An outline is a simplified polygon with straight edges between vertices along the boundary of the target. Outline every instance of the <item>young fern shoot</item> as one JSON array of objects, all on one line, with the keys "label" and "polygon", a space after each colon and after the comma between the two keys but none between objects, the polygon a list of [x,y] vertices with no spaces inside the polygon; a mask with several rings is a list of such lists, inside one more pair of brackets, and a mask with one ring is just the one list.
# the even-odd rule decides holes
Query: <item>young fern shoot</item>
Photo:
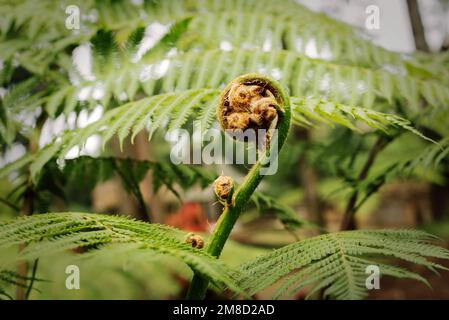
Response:
[{"label": "young fern shoot", "polygon": [[[225,199],[223,212],[219,219],[206,247],[207,253],[218,258],[242,210],[263,178],[263,170],[271,160],[275,160],[287,137],[290,128],[291,112],[289,97],[281,86],[274,80],[264,75],[252,73],[236,78],[227,85],[220,96],[217,108],[217,116],[222,129],[237,139],[244,139],[244,134],[248,129],[267,130],[263,141],[256,141],[259,152],[259,157],[246,176],[242,184],[231,194],[227,189],[233,190],[233,182],[225,181],[230,177],[224,177],[217,179],[214,188],[217,195],[221,200]],[[187,295],[187,299],[200,299],[204,298],[208,285],[208,280],[195,272]],[[228,191],[226,195],[220,191]],[[223,182],[228,182],[225,187]]]}]

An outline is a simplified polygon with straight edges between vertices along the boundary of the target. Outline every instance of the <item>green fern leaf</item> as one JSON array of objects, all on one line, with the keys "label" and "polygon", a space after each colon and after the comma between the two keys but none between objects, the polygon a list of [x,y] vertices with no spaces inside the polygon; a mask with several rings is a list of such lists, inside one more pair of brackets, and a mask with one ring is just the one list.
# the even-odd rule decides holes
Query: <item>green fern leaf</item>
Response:
[{"label": "green fern leaf", "polygon": [[80,248],[101,250],[104,246],[112,246],[116,244],[138,244],[138,249],[150,255],[154,253],[168,255],[176,258],[187,264],[190,268],[206,277],[218,287],[223,289],[227,287],[237,292],[241,292],[235,281],[236,273],[215,258],[201,250],[193,248],[179,239],[179,231],[166,226],[140,222],[123,217],[81,213],[51,213],[30,216],[8,221],[0,225],[0,248],[6,248],[23,243],[27,243],[26,247],[19,256],[8,256],[2,260],[2,266],[9,265],[18,259],[32,259],[44,257],[56,253]]},{"label": "green fern leaf", "polygon": [[420,276],[407,270],[377,261],[376,258],[393,257],[424,266],[430,269],[448,269],[427,259],[434,258],[449,259],[449,250],[432,244],[436,238],[422,231],[410,230],[363,230],[332,233],[306,239],[273,251],[242,266],[242,276],[239,284],[253,294],[281,280],[275,296],[293,295],[301,289],[307,286],[311,287],[308,297],[322,288],[325,296],[338,299],[361,299],[367,295],[365,280],[367,276],[365,272],[367,265],[377,265],[380,269],[381,276],[386,275],[402,278],[408,278],[418,280],[428,284],[426,280]]},{"label": "green fern leaf", "polygon": [[[440,81],[430,80],[423,80],[409,75],[404,76],[385,71],[368,69],[363,67],[343,65],[306,57],[300,54],[282,50],[266,52],[259,49],[246,50],[241,48],[229,51],[216,50],[192,51],[160,59],[144,58],[136,64],[130,65],[125,65],[119,69],[107,69],[95,76],[98,82],[109,83],[110,79],[116,79],[121,85],[120,90],[112,90],[118,100],[122,91],[127,91],[128,86],[133,86],[133,91],[140,90],[149,95],[189,89],[201,89],[206,88],[217,89],[238,75],[250,72],[259,72],[269,74],[279,79],[289,90],[293,96],[301,97],[309,95],[320,96],[337,103],[343,103],[353,106],[358,105],[369,108],[379,101],[391,101],[393,97],[403,100],[413,106],[407,112],[415,113],[419,98],[425,99],[428,104],[436,108],[446,108],[449,101],[449,91]],[[147,66],[149,75],[136,83],[137,78]],[[82,86],[94,86],[94,82],[85,82]],[[110,88],[105,85],[106,94],[109,95]],[[125,81],[127,77],[133,78],[135,81]],[[430,87],[436,94],[429,94]]]},{"label": "green fern leaf", "polygon": [[[37,152],[30,166],[31,177],[35,180],[44,165],[54,158],[58,158],[62,162],[65,156],[72,148],[77,147],[81,149],[89,137],[95,134],[100,136],[104,146],[115,134],[119,135],[121,146],[125,137],[131,134],[131,140],[144,129],[149,127],[150,137],[161,124],[167,121],[167,127],[173,129],[177,126],[184,124],[189,115],[199,114],[203,132],[210,128],[214,110],[212,102],[218,97],[220,91],[211,89],[204,89],[200,90],[191,90],[154,96],[137,101],[128,103],[105,113],[101,119],[83,128],[74,130],[68,131]],[[398,127],[412,132],[423,138],[428,139],[411,126],[408,121],[399,117],[366,109],[346,106],[312,98],[304,99],[292,98],[294,119],[297,123],[308,124],[312,121],[320,121],[330,124],[336,123],[355,129],[351,121],[358,120],[372,128],[384,130],[389,126]],[[18,170],[17,164],[0,169],[0,177],[7,175],[11,169]],[[22,164],[26,165],[30,162],[24,160]]]}]

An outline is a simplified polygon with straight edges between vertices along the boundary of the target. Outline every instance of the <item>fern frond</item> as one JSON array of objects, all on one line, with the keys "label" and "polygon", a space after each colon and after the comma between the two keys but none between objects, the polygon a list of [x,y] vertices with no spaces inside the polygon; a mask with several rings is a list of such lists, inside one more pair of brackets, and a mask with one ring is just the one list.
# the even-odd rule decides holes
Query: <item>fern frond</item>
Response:
[{"label": "fern frond", "polygon": [[449,55],[447,51],[444,51],[436,53],[428,53],[417,51],[414,54],[415,64],[419,66],[428,70],[437,76],[438,78],[443,80],[447,85],[449,82],[449,73],[448,69],[449,65]]},{"label": "fern frond", "polygon": [[[174,21],[187,15],[194,17],[189,32],[194,43],[193,48],[218,48],[224,41],[238,48],[242,45],[249,48],[285,49],[302,53],[306,53],[306,48],[311,44],[316,50],[317,55],[335,61],[378,68],[392,67],[397,68],[402,72],[409,72],[410,66],[422,76],[438,78],[438,73],[411,57],[404,58],[400,54],[389,51],[372,43],[362,29],[357,29],[349,25],[308,9],[296,1],[256,0],[235,0],[222,3],[213,0],[193,1],[169,0],[165,1],[149,1],[144,3],[143,10],[146,14],[143,18],[136,8],[123,1],[104,2],[104,6],[99,7],[100,18],[107,27],[120,28],[129,26],[130,21],[137,22],[142,20],[148,23],[157,20],[165,23]],[[105,19],[101,19],[104,12]]]},{"label": "fern frond", "polygon": [[[311,45],[315,48],[318,56],[339,62],[378,68],[393,67],[407,73],[410,66],[419,71],[413,74],[436,78],[439,73],[433,68],[428,68],[411,57],[406,58],[377,46],[367,39],[362,30],[356,30],[351,26],[310,10],[294,1],[277,1],[273,0],[253,1],[238,0],[222,4],[211,0],[205,1],[170,0],[162,2],[148,1],[141,5],[126,1],[74,1],[58,3],[50,1],[21,1],[0,6],[0,14],[5,17],[0,24],[0,36],[14,34],[14,38],[8,37],[1,57],[5,60],[9,60],[15,51],[20,63],[33,72],[41,73],[54,57],[61,54],[65,48],[87,42],[99,30],[97,26],[122,33],[157,21],[168,25],[187,16],[192,17],[194,21],[189,30],[190,38],[185,49],[218,48],[225,41],[237,48],[243,43],[245,47],[262,49],[268,46],[270,50],[284,49],[307,54],[306,48]],[[82,15],[83,33],[76,34],[64,26],[66,16],[64,10],[69,4],[78,6]],[[98,11],[98,20],[95,25],[87,18],[94,9]],[[52,47],[52,51],[38,46],[39,43],[47,43]],[[41,63],[37,65],[29,64],[29,59]],[[32,54],[27,54],[33,47],[38,47]],[[38,55],[40,59],[32,59]],[[30,41],[35,44],[30,47]]]},{"label": "fern frond", "polygon": [[313,124],[309,120],[325,123],[331,125],[335,123],[345,126],[352,130],[358,130],[353,121],[359,121],[368,127],[377,129],[387,133],[389,127],[396,127],[410,132],[432,143],[436,142],[425,136],[411,125],[410,121],[395,115],[375,111],[371,109],[348,106],[319,99],[307,98],[304,99],[292,98],[293,112],[293,120],[300,125],[309,125]]},{"label": "fern frond", "polygon": [[[101,119],[83,128],[69,131],[58,137],[52,142],[37,152],[30,166],[31,176],[35,179],[45,164],[55,157],[63,162],[65,156],[72,148],[77,147],[81,150],[89,137],[93,135],[99,135],[104,146],[117,133],[121,146],[125,138],[130,135],[132,140],[141,130],[148,129],[150,139],[154,132],[163,125],[170,129],[181,128],[190,116],[205,125],[202,130],[206,131],[211,126],[212,112],[212,102],[219,96],[219,91],[214,89],[199,89],[175,92],[153,96],[135,102],[131,102],[106,112]],[[298,123],[309,123],[317,120],[345,125],[353,129],[356,127],[350,122],[357,119],[372,128],[385,130],[388,125],[410,131],[420,136],[426,138],[412,127],[409,122],[399,117],[370,110],[352,107],[353,108],[316,99],[299,99],[293,98],[294,108],[294,117]],[[12,168],[17,169],[17,164],[12,164],[0,170],[0,177],[7,175]],[[25,165],[29,162],[24,160],[23,164]],[[195,118],[196,113],[200,118]]]},{"label": "fern frond", "polygon": [[0,141],[3,147],[11,144],[17,136],[20,131],[25,132],[31,129],[23,122],[24,115],[30,115],[42,102],[43,91],[37,89],[38,82],[36,78],[31,78],[9,88],[0,101]]},{"label": "fern frond", "polygon": [[[126,65],[119,69],[108,69],[108,72],[98,75],[96,82],[84,82],[83,87],[94,87],[98,81],[102,84],[103,96],[96,99],[106,105],[112,95],[119,99],[123,92],[131,93],[129,100],[139,91],[147,95],[192,89],[200,89],[205,88],[218,89],[238,75],[250,72],[256,72],[268,74],[280,80],[289,89],[291,96],[304,97],[309,95],[322,97],[333,102],[370,108],[377,102],[390,102],[395,98],[405,101],[410,107],[406,112],[411,114],[419,110],[419,102],[422,98],[431,106],[437,108],[446,108],[449,103],[449,90],[442,83],[432,80],[424,80],[415,77],[379,70],[374,70],[356,66],[341,65],[310,58],[290,51],[270,51],[237,49],[230,51],[214,50],[192,51],[157,60],[143,58],[138,64]],[[89,100],[96,101],[91,96]]]},{"label": "fern frond", "polygon": [[[396,97],[403,99],[415,108],[420,98],[424,98],[432,106],[446,107],[449,100],[449,91],[439,81],[423,80],[414,74],[408,75],[403,69],[394,72],[372,69],[362,64],[351,66],[312,59],[297,53],[297,33],[306,27],[321,29],[331,21],[303,8],[289,12],[288,18],[230,11],[224,14],[218,9],[221,5],[206,1],[205,6],[211,6],[211,13],[203,13],[175,20],[170,30],[151,51],[158,52],[161,47],[167,49],[176,45],[182,53],[171,57],[160,55],[145,54],[138,62],[132,61],[130,53],[135,51],[137,45],[143,38],[144,29],[139,25],[127,32],[93,28],[91,40],[94,62],[95,81],[83,81],[81,76],[79,85],[74,86],[70,83],[58,84],[58,89],[49,97],[46,108],[51,116],[55,115],[62,105],[65,113],[72,112],[78,102],[80,90],[90,88],[89,101],[99,101],[107,108],[111,98],[132,100],[138,92],[148,95],[195,88],[218,88],[240,74],[255,71],[272,74],[288,86],[292,95],[300,97],[310,94],[322,96],[331,101],[371,107],[377,98],[389,101]],[[194,30],[207,30],[211,39],[206,40],[210,47],[219,48],[209,44],[221,34],[232,43],[247,43],[241,50],[240,45],[228,52],[217,50],[198,51],[198,41],[193,41],[193,50],[183,54],[182,47],[189,48],[178,41],[181,34],[189,38]],[[178,10],[170,0],[167,4],[156,3],[155,18],[157,10],[192,13],[192,4],[181,3],[186,8]],[[11,56],[1,56],[6,62],[17,52],[30,47],[25,40],[19,48],[8,42],[0,52],[11,52]],[[44,50],[38,54],[32,52],[28,58],[36,57],[35,66],[44,66],[41,60],[52,55]],[[266,52],[262,45],[253,45],[251,41],[265,42],[262,33],[270,34],[270,52]],[[352,29],[334,21],[328,26],[334,36],[342,33],[334,31],[336,25],[352,33]],[[317,43],[323,42],[316,38],[323,33],[303,31]],[[259,3],[241,3],[237,1],[235,6],[248,8],[252,6],[259,7]],[[368,46],[355,45],[351,37],[347,43],[352,45],[351,50],[358,51]],[[289,47],[280,51],[276,43],[284,43],[286,38]],[[120,1],[114,1],[110,7],[130,6]],[[70,65],[67,71],[74,75],[78,72]],[[279,6],[278,2],[266,1],[273,8]],[[312,40],[303,38],[301,47]],[[395,64],[386,59],[383,64]],[[101,92],[98,97],[93,96],[93,92]],[[124,34],[128,34],[126,39],[119,40]],[[108,13],[111,8],[101,6]],[[302,17],[299,21],[293,13]],[[353,56],[345,52],[344,57]],[[273,12],[279,15],[282,10]],[[363,51],[361,56],[368,56]]]},{"label": "fern frond", "polygon": [[36,37],[40,31],[42,32],[46,31],[51,34],[70,34],[71,31],[65,27],[65,23],[67,16],[64,9],[71,4],[79,7],[82,12],[87,12],[94,2],[90,1],[46,1],[20,1],[2,1],[0,7],[0,11],[3,18],[0,24],[0,35],[4,37],[9,33],[20,32],[21,35],[25,35],[27,38],[32,39]]},{"label": "fern frond", "polygon": [[[99,29],[91,39],[93,79],[86,80],[77,68],[71,63],[64,67],[75,78],[77,85],[57,75],[49,83],[58,89],[49,93],[45,103],[45,108],[50,117],[58,116],[61,112],[68,114],[81,105],[85,106],[90,102],[101,103],[105,108],[109,108],[117,102],[134,100],[136,93],[143,93],[144,85],[141,80],[144,74],[142,69],[146,65],[140,60],[156,60],[177,44],[178,39],[182,36],[190,22],[190,17],[179,20],[173,24],[159,41],[153,47],[138,55],[137,53],[145,36],[145,28],[139,27],[131,31],[126,37],[107,29]],[[81,95],[82,91],[87,92],[86,98]],[[116,100],[110,103],[112,98]]]},{"label": "fern frond", "polygon": [[[427,77],[434,77],[435,71],[430,72],[424,65],[416,63],[410,57],[407,61],[400,54],[391,52],[373,44],[371,41],[359,35],[363,32],[358,32],[347,25],[336,21],[332,21],[326,16],[312,12],[304,8],[282,12],[265,11],[240,11],[232,10],[232,4],[227,11],[208,12],[193,15],[193,19],[189,34],[196,39],[194,46],[206,49],[217,49],[225,44],[227,51],[231,48],[239,48],[256,49],[268,51],[282,49],[307,55],[313,50],[313,56],[343,64],[362,66],[373,69],[382,69],[388,66],[393,66],[403,73],[408,73],[408,68],[411,64],[416,68],[424,71]],[[207,30],[198,34],[197,30]]]},{"label": "fern frond", "polygon": [[306,239],[273,251],[246,264],[241,267],[243,276],[239,284],[253,294],[281,280],[281,284],[274,297],[279,297],[285,294],[292,295],[305,286],[311,286],[308,296],[323,288],[325,296],[338,299],[361,299],[368,293],[364,283],[367,276],[365,270],[368,265],[377,265],[380,269],[380,275],[387,275],[402,278],[408,278],[418,280],[427,284],[426,280],[420,276],[407,270],[384,263],[380,263],[376,258],[393,257],[424,266],[430,269],[447,269],[441,265],[427,259],[434,258],[449,259],[449,250],[432,244],[436,238],[422,231],[412,230],[364,230],[360,231],[350,231],[328,234]]},{"label": "fern frond", "polygon": [[403,172],[410,172],[419,166],[428,167],[437,167],[442,161],[448,157],[449,153],[449,136],[440,140],[437,144],[429,146],[422,151],[419,156],[413,159],[404,162],[400,164],[399,169]]},{"label": "fern frond", "polygon": [[163,225],[150,224],[129,219],[124,217],[82,213],[49,213],[23,217],[0,224],[0,248],[7,248],[22,243],[27,243],[26,248],[21,253],[19,257],[10,257],[2,260],[3,266],[14,262],[17,258],[24,259],[33,259],[47,256],[56,253],[79,248],[101,250],[104,246],[125,243],[138,245],[138,249],[150,255],[155,253],[167,255],[177,258],[186,264],[193,270],[200,273],[217,286],[223,288],[228,287],[237,292],[241,292],[235,281],[235,273],[215,258],[200,250],[193,248],[178,238],[179,231]]},{"label": "fern frond", "polygon": [[291,95],[299,97],[310,95],[315,96],[319,95],[331,101],[344,103],[354,106],[372,107],[376,98],[390,101],[395,97],[402,99],[416,108],[420,98],[424,98],[431,106],[445,108],[449,100],[449,90],[437,81],[425,80],[409,76],[405,76],[385,71],[368,69],[358,66],[347,66],[310,58],[288,51],[275,51],[266,52],[256,49],[249,50],[238,49],[230,51],[210,50],[201,53],[191,52],[171,58],[168,69],[160,81],[162,90],[180,90],[180,78],[190,79],[188,88],[215,88],[241,74],[255,71],[268,74],[280,80],[290,91]]},{"label": "fern frond", "polygon": [[[296,52],[298,31],[305,29],[303,23],[309,28],[317,28],[323,31],[323,24],[316,24],[318,20],[328,21],[324,25],[329,23],[328,18],[316,19],[316,15],[303,8],[292,12],[304,18],[298,22],[297,16],[289,15],[287,19],[252,13],[238,13],[231,11],[223,15],[221,11],[215,11],[219,5],[210,2],[212,13],[202,13],[177,20],[164,38],[150,51],[157,52],[162,46],[166,49],[176,44],[182,52],[183,43],[178,43],[180,35],[187,31],[186,38],[192,30],[209,30],[211,39],[219,39],[215,33],[220,34],[233,43],[246,43],[251,50],[234,49],[228,52],[217,50],[198,51],[198,41],[193,41],[194,50],[171,57],[157,56],[146,54],[136,63],[131,63],[130,53],[135,51],[137,43],[143,39],[143,28],[139,26],[129,32],[127,40],[121,40],[122,46],[115,44],[120,33],[107,29],[91,29],[94,35],[91,39],[94,62],[95,81],[83,81],[75,87],[68,83],[61,85],[48,99],[46,108],[50,115],[56,115],[61,106],[66,114],[72,111],[78,103],[80,89],[90,88],[89,101],[99,101],[107,108],[112,96],[120,101],[124,99],[132,100],[138,92],[150,95],[178,90],[198,88],[218,88],[239,74],[256,71],[271,74],[279,79],[289,88],[292,95],[300,97],[310,94],[322,96],[330,101],[371,107],[377,98],[391,102],[394,97],[401,98],[416,109],[419,103],[419,99],[424,98],[431,106],[442,107],[448,106],[449,92],[443,84],[433,80],[424,80],[414,74],[407,74],[403,69],[393,72],[371,69],[362,64],[351,66],[312,59]],[[262,33],[270,33],[270,52],[265,52],[262,45],[252,45],[251,41],[265,42]],[[168,8],[174,12],[183,12],[175,9],[172,2],[160,4],[162,12]],[[317,43],[323,42],[316,38],[322,33],[303,31]],[[289,45],[288,50],[278,50],[275,43],[284,43],[286,38]],[[347,43],[352,45],[351,50],[358,51],[368,46],[356,46],[352,37]],[[333,20],[329,27],[333,35],[342,35],[334,27],[339,24]],[[253,2],[242,4],[238,0],[235,4],[247,8],[260,5]],[[7,43],[4,52],[11,48],[11,54],[22,50]],[[111,3],[111,7],[126,6],[122,1]],[[302,47],[312,39],[302,39]],[[207,39],[208,47],[217,48]],[[348,32],[354,32],[348,26],[343,25]],[[383,63],[390,65],[394,63],[386,59]],[[98,97],[93,96],[93,92],[102,92]],[[395,65],[400,64],[401,58],[397,57]],[[200,26],[204,23],[219,27]],[[348,57],[354,56],[346,52],[342,55]],[[25,40],[22,47],[26,49],[28,45]],[[68,72],[77,73],[70,66]],[[37,59],[49,56],[44,50],[43,56]],[[330,42],[341,43],[341,39]],[[43,62],[32,65],[43,66]],[[277,3],[272,2],[271,6],[276,7]],[[362,52],[361,56],[367,56],[366,52]],[[201,15],[213,15],[208,18]],[[255,28],[261,24],[264,28]],[[287,31],[293,34],[285,36]],[[383,54],[374,54],[377,58]],[[186,12],[191,12],[186,5]],[[9,57],[3,57],[7,62]]]},{"label": "fern frond", "polygon": [[405,159],[395,162],[386,170],[366,181],[366,186],[370,184],[372,179],[374,181],[376,180],[391,181],[393,178],[401,176],[410,176],[419,168],[437,169],[443,160],[448,159],[449,153],[449,136],[440,140],[436,143],[425,147],[417,154],[412,155]]},{"label": "fern frond", "polygon": [[69,5],[75,5],[80,9],[81,17],[86,15],[92,6],[92,2],[82,1],[22,1],[3,1],[0,5],[0,16],[2,16],[0,23],[0,57],[5,61],[14,61],[14,67],[21,66],[33,73],[38,74],[43,74],[50,64],[54,63],[56,58],[67,53],[63,51],[71,46],[75,46],[90,38],[93,35],[88,31],[87,25],[92,26],[87,19],[80,22],[84,25],[83,32],[73,32],[67,28],[65,24],[68,16],[65,11]]}]

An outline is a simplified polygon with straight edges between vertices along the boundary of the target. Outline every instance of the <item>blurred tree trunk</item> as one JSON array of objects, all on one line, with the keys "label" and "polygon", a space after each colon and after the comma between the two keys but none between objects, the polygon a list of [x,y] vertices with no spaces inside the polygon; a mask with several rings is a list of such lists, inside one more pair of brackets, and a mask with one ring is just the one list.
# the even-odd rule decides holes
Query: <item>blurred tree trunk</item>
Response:
[{"label": "blurred tree trunk", "polygon": [[[357,182],[361,182],[366,179],[373,164],[375,160],[378,155],[391,141],[391,139],[384,136],[379,136],[373,146],[372,146],[367,158],[357,178]],[[355,216],[357,209],[357,203],[359,199],[359,192],[355,189],[352,194],[347,203],[343,218],[341,223],[340,230],[354,230],[358,228],[356,223]]]},{"label": "blurred tree trunk", "polygon": [[449,33],[446,33],[441,49],[441,52],[445,52],[445,51],[449,50]]},{"label": "blurred tree trunk", "polygon": [[[443,185],[431,184],[431,190],[430,194],[432,217],[436,221],[440,220],[449,215],[449,201],[448,197],[449,191],[449,167],[448,163],[443,163],[443,171],[442,173],[446,183]],[[414,38],[415,45],[418,51],[430,52],[430,50],[425,37],[425,30],[422,21],[417,0],[407,0],[408,10]],[[449,35],[446,33],[441,51],[445,51],[449,45]],[[416,219],[417,224],[419,224],[424,220],[418,213]]]},{"label": "blurred tree trunk", "polygon": [[449,50],[449,5],[449,1],[443,1],[439,3],[441,3],[443,8],[443,17],[445,17],[445,25],[444,36],[441,48],[440,49],[441,52],[445,52],[445,51]]},{"label": "blurred tree trunk", "polygon": [[449,217],[449,166],[448,162],[444,162],[446,163],[442,163],[443,167],[443,178],[445,179],[445,183],[442,185],[434,184],[436,183],[431,184],[430,194],[431,206],[432,217],[435,221],[439,221],[443,220],[447,217]]},{"label": "blurred tree trunk", "polygon": [[407,0],[407,4],[409,16],[416,48],[418,50],[426,52],[430,52],[430,50],[425,37],[425,32],[421,17],[417,0]]}]

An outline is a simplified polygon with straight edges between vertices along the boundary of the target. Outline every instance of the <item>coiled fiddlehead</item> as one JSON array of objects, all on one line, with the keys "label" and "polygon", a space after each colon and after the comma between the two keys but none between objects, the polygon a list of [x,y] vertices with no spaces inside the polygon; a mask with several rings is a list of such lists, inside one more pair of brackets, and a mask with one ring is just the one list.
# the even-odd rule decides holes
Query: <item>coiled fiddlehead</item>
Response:
[{"label": "coiled fiddlehead", "polygon": [[[279,83],[268,76],[252,73],[236,78],[227,85],[221,94],[217,108],[217,117],[223,130],[229,132],[234,130],[263,129],[276,129],[267,132],[261,148],[258,160],[252,167],[246,176],[243,182],[232,194],[231,202],[228,200],[205,249],[208,253],[218,258],[219,257],[233,227],[244,207],[264,176],[262,171],[269,161],[277,156],[285,141],[289,131],[291,116],[289,97]],[[208,280],[195,273],[187,295],[188,299],[203,299],[208,286]],[[277,143],[271,143],[275,134]]]}]

